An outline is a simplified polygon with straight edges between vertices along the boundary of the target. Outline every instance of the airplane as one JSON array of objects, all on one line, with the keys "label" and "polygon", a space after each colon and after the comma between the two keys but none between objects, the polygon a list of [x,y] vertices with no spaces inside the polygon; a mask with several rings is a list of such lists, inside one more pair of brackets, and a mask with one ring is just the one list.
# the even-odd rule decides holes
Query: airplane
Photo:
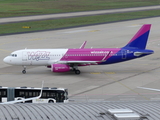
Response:
[{"label": "airplane", "polygon": [[72,70],[76,73],[74,74],[80,74],[80,70],[78,68],[79,66],[100,65],[114,64],[115,63],[122,62],[142,57],[152,54],[155,52],[152,50],[146,49],[145,50],[148,39],[151,26],[151,24],[144,24],[128,43],[128,44],[121,48],[84,48],[86,44],[87,41],[84,41],[80,48],[72,49],[28,49],[18,50],[13,52],[8,56],[3,59],[4,62],[11,65],[16,65],[23,66],[23,68],[22,73],[25,74],[26,72],[26,66],[46,66],[51,69],[52,72],[66,72]]}]

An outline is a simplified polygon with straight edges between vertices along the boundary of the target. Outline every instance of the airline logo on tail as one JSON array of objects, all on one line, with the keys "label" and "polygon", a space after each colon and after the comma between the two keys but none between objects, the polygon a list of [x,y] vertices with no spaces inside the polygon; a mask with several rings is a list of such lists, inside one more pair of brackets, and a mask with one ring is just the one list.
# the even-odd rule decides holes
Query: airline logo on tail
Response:
[{"label": "airline logo on tail", "polygon": [[150,30],[151,26],[151,24],[145,24],[147,25],[143,25],[141,28],[134,36],[125,47],[134,47],[140,49],[145,49],[146,47],[147,42]]},{"label": "airline logo on tail", "polygon": [[75,73],[76,74],[80,74],[80,70],[78,68],[79,66],[98,65],[102,65],[111,64],[115,63],[122,62],[138,58],[154,53],[154,51],[152,50],[145,49],[146,47],[151,26],[151,24],[144,24],[140,29],[129,42],[128,44],[121,48],[84,48],[86,44],[86,40],[80,47],[81,48],[73,49],[27,49],[19,50],[12,52],[10,56],[5,57],[3,61],[8,64],[24,66],[22,73],[26,74],[26,66],[30,66],[34,65],[39,66],[46,66],[51,69],[52,72],[66,72],[71,70],[72,69]]}]

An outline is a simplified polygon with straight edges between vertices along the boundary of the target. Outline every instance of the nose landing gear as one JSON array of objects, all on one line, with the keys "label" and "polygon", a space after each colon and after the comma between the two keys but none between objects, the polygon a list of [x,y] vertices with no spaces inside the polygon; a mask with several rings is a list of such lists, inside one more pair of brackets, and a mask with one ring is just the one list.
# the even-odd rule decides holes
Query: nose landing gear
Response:
[{"label": "nose landing gear", "polygon": [[23,66],[24,69],[22,71],[23,74],[26,74],[26,66]]}]

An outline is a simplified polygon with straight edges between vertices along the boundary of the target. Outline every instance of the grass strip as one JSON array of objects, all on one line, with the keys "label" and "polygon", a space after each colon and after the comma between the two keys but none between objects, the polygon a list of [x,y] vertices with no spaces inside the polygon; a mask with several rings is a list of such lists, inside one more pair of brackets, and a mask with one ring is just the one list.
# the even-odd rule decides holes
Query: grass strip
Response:
[{"label": "grass strip", "polygon": [[108,9],[123,8],[138,7],[143,6],[160,5],[160,0],[0,0],[0,17],[22,16],[30,15],[47,14],[60,13],[71,12],[84,11]]},{"label": "grass strip", "polygon": [[0,24],[0,35],[16,33],[26,32],[30,32],[43,30],[47,30],[60,28],[64,28],[78,26],[88,25],[95,24],[110,22],[113,22],[127,20],[135,19],[149,17],[160,16],[160,10],[150,10],[146,11],[140,11],[136,12],[120,13],[112,14],[100,15],[92,16],[80,17],[70,18],[60,19],[48,20],[36,21],[26,22],[14,23],[4,24]]}]

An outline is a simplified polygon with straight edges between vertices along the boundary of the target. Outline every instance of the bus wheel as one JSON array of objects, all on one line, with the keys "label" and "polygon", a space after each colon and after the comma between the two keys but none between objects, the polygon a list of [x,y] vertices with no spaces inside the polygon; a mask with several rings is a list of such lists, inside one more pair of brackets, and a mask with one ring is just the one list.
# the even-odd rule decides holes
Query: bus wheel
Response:
[{"label": "bus wheel", "polygon": [[54,101],[53,100],[49,100],[48,103],[54,103]]},{"label": "bus wheel", "polygon": [[[20,98],[16,99],[19,100],[23,100]],[[18,102],[21,103],[25,103],[23,102]]]}]

